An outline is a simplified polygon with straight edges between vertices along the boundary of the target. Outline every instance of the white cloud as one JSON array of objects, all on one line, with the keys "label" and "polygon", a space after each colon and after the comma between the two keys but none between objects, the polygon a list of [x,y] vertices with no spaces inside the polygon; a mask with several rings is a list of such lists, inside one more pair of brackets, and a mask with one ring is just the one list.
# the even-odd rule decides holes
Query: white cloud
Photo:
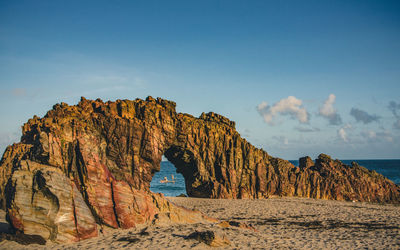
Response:
[{"label": "white cloud", "polygon": [[338,131],[338,134],[341,139],[346,142],[348,141],[347,138],[347,134],[344,128],[340,128]]},{"label": "white cloud", "polygon": [[293,96],[289,96],[289,97],[282,99],[278,102],[271,106],[264,102],[260,103],[257,107],[259,114],[264,118],[265,122],[271,125],[274,125],[273,119],[278,115],[288,115],[293,119],[297,119],[301,123],[308,123],[309,119],[309,115],[306,109],[302,105],[302,100],[298,99]]},{"label": "white cloud", "polygon": [[353,127],[349,124],[346,124],[346,125],[342,127],[337,131],[338,135],[338,136],[341,140],[345,142],[349,142],[348,134],[347,131]]},{"label": "white cloud", "polygon": [[334,94],[330,94],[323,104],[324,105],[319,108],[319,115],[325,118],[329,121],[330,124],[334,125],[338,125],[342,123],[341,117],[340,116],[337,112],[337,111],[333,106],[334,102],[335,104],[336,97]]},{"label": "white cloud", "polygon": [[267,108],[268,106],[267,102],[264,101],[262,102],[257,106],[257,110],[262,110]]}]

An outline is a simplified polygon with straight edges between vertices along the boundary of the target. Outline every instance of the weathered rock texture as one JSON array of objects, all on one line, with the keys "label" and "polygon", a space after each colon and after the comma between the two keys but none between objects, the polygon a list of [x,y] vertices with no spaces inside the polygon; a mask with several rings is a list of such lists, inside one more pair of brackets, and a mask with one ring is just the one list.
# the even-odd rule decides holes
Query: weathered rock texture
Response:
[{"label": "weathered rock texture", "polygon": [[320,155],[315,163],[309,158],[300,158],[300,167],[296,167],[287,161],[269,156],[265,151],[256,148],[242,138],[235,129],[235,123],[220,115],[212,113],[202,114],[199,118],[176,112],[174,102],[149,97],[145,100],[118,100],[114,102],[93,101],[82,98],[78,105],[57,104],[42,118],[35,117],[24,124],[21,142],[7,148],[0,163],[0,184],[1,202],[13,227],[28,234],[39,234],[43,237],[57,242],[74,241],[96,236],[101,227],[128,228],[154,220],[193,222],[201,220],[201,215],[174,206],[159,195],[153,194],[148,190],[153,174],[160,170],[160,163],[163,154],[172,162],[185,179],[188,196],[216,198],[262,198],[274,195],[307,197],[327,199],[385,202],[400,202],[400,188],[381,175],[356,165],[348,166],[325,155]]}]

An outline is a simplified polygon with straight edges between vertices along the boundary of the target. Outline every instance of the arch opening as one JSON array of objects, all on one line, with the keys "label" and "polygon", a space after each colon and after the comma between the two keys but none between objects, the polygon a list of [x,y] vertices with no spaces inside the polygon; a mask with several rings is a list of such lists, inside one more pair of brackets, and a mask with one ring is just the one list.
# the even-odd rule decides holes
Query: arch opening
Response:
[{"label": "arch opening", "polygon": [[[160,171],[156,172],[153,177],[150,183],[150,190],[155,193],[162,193],[167,196],[175,197],[183,194],[187,196],[187,194],[184,176],[178,172],[174,164],[171,162],[163,155],[160,165]],[[167,181],[164,180],[167,179]]]}]

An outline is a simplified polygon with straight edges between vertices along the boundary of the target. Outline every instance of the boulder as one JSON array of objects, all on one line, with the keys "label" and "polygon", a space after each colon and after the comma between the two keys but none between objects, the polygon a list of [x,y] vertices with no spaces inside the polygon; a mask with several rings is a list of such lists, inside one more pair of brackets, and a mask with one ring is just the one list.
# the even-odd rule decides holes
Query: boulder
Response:
[{"label": "boulder", "polygon": [[211,230],[206,230],[208,231],[197,231],[192,233],[185,238],[190,239],[194,239],[202,243],[204,243],[212,247],[221,247],[228,246],[231,244],[230,242],[224,234],[220,234],[216,232]]}]

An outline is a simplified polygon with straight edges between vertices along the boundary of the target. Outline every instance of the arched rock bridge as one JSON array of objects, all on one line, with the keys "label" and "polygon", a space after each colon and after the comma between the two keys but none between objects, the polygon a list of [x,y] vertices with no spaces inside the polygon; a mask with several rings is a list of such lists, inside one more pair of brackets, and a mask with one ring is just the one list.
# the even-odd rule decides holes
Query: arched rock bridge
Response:
[{"label": "arched rock bridge", "polygon": [[23,125],[21,142],[7,147],[0,164],[0,181],[1,203],[13,228],[28,234],[39,234],[43,239],[59,242],[69,242],[96,236],[104,227],[125,228],[163,218],[174,221],[193,222],[204,219],[203,215],[177,207],[158,195],[150,192],[149,188],[152,177],[159,170],[162,155],[166,156],[184,176],[188,195],[195,197],[220,198],[267,198],[273,196],[295,196],[325,199],[366,201],[396,203],[400,202],[400,188],[381,175],[357,165],[348,166],[321,153],[314,163],[309,157],[300,158],[300,167],[295,167],[288,161],[270,156],[267,152],[250,145],[235,129],[235,123],[220,115],[213,113],[202,114],[199,118],[176,112],[174,102],[149,97],[145,100],[118,100],[114,102],[93,101],[82,98],[78,105],[57,104],[42,119],[36,116]]}]

